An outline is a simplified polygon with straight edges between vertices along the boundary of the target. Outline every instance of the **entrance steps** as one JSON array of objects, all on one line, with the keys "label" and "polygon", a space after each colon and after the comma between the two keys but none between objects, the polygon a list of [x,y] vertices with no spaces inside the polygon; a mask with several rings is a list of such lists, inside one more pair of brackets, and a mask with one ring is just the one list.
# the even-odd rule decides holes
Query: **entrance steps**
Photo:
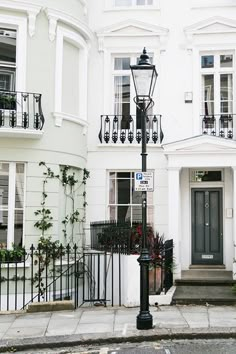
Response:
[{"label": "entrance steps", "polygon": [[228,305],[232,305],[236,304],[236,293],[232,289],[233,285],[236,284],[236,281],[234,281],[232,275],[232,271],[227,271],[222,267],[207,267],[209,268],[203,267],[192,268],[188,270],[182,271],[181,279],[175,279],[176,290],[173,296],[172,300],[172,304],[201,304]]}]

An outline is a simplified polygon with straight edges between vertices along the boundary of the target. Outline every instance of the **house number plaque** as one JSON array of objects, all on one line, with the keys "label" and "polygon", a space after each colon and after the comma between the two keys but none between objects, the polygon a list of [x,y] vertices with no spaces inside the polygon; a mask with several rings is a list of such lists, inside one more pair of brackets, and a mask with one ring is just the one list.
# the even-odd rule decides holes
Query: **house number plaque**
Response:
[{"label": "house number plaque", "polygon": [[202,259],[213,259],[213,255],[202,255]]}]

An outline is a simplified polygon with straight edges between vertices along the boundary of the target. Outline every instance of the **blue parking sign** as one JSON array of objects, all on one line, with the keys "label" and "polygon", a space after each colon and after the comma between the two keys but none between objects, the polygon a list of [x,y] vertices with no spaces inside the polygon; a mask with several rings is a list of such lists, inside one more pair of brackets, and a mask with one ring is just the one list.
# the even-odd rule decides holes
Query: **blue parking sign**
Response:
[{"label": "blue parking sign", "polygon": [[143,174],[141,173],[136,173],[136,180],[142,180],[143,178]]}]

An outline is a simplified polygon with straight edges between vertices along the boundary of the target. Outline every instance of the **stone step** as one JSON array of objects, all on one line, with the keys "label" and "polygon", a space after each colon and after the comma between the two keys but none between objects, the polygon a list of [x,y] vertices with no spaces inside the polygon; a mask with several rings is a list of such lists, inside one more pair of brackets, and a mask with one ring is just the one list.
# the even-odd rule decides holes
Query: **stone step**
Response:
[{"label": "stone step", "polygon": [[181,273],[181,279],[193,279],[191,280],[198,279],[214,279],[221,280],[219,279],[226,280],[232,280],[233,278],[232,271],[226,271],[225,269],[207,268],[199,268],[195,269],[183,270]]},{"label": "stone step", "polygon": [[185,305],[192,304],[204,304],[225,305],[236,305],[236,293],[232,289],[232,284],[225,285],[221,285],[217,284],[205,285],[193,284],[191,285],[180,285],[182,286],[177,285],[175,292],[172,299],[172,304],[187,304]]},{"label": "stone step", "polygon": [[175,285],[178,286],[194,285],[195,286],[234,286],[232,285],[236,284],[236,281],[232,279],[213,278],[205,278],[203,279],[176,279],[175,281]]}]

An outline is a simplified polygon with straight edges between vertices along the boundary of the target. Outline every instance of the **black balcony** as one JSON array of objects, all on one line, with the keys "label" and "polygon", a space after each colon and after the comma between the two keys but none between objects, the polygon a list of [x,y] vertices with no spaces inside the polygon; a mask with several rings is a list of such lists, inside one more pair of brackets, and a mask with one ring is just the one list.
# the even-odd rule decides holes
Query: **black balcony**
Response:
[{"label": "black balcony", "polygon": [[44,123],[44,118],[41,106],[41,94],[36,93],[32,93],[12,91],[6,91],[0,90],[0,129],[9,128],[15,128],[24,130],[28,129],[33,130],[42,130]]},{"label": "black balcony", "polygon": [[[101,128],[99,134],[99,139],[101,143],[107,143],[123,144],[127,143],[132,144],[138,143],[138,144],[142,141],[142,137],[140,120],[137,120],[135,115],[131,115],[127,116],[123,115],[101,115]],[[156,144],[162,142],[164,136],[161,127],[161,115],[146,115],[146,125],[147,143],[151,143]]]},{"label": "black balcony", "polygon": [[230,139],[234,138],[233,137],[233,122],[235,115],[236,114],[227,114],[223,113],[225,114],[205,115],[201,115],[202,121],[202,134],[220,137]]}]

